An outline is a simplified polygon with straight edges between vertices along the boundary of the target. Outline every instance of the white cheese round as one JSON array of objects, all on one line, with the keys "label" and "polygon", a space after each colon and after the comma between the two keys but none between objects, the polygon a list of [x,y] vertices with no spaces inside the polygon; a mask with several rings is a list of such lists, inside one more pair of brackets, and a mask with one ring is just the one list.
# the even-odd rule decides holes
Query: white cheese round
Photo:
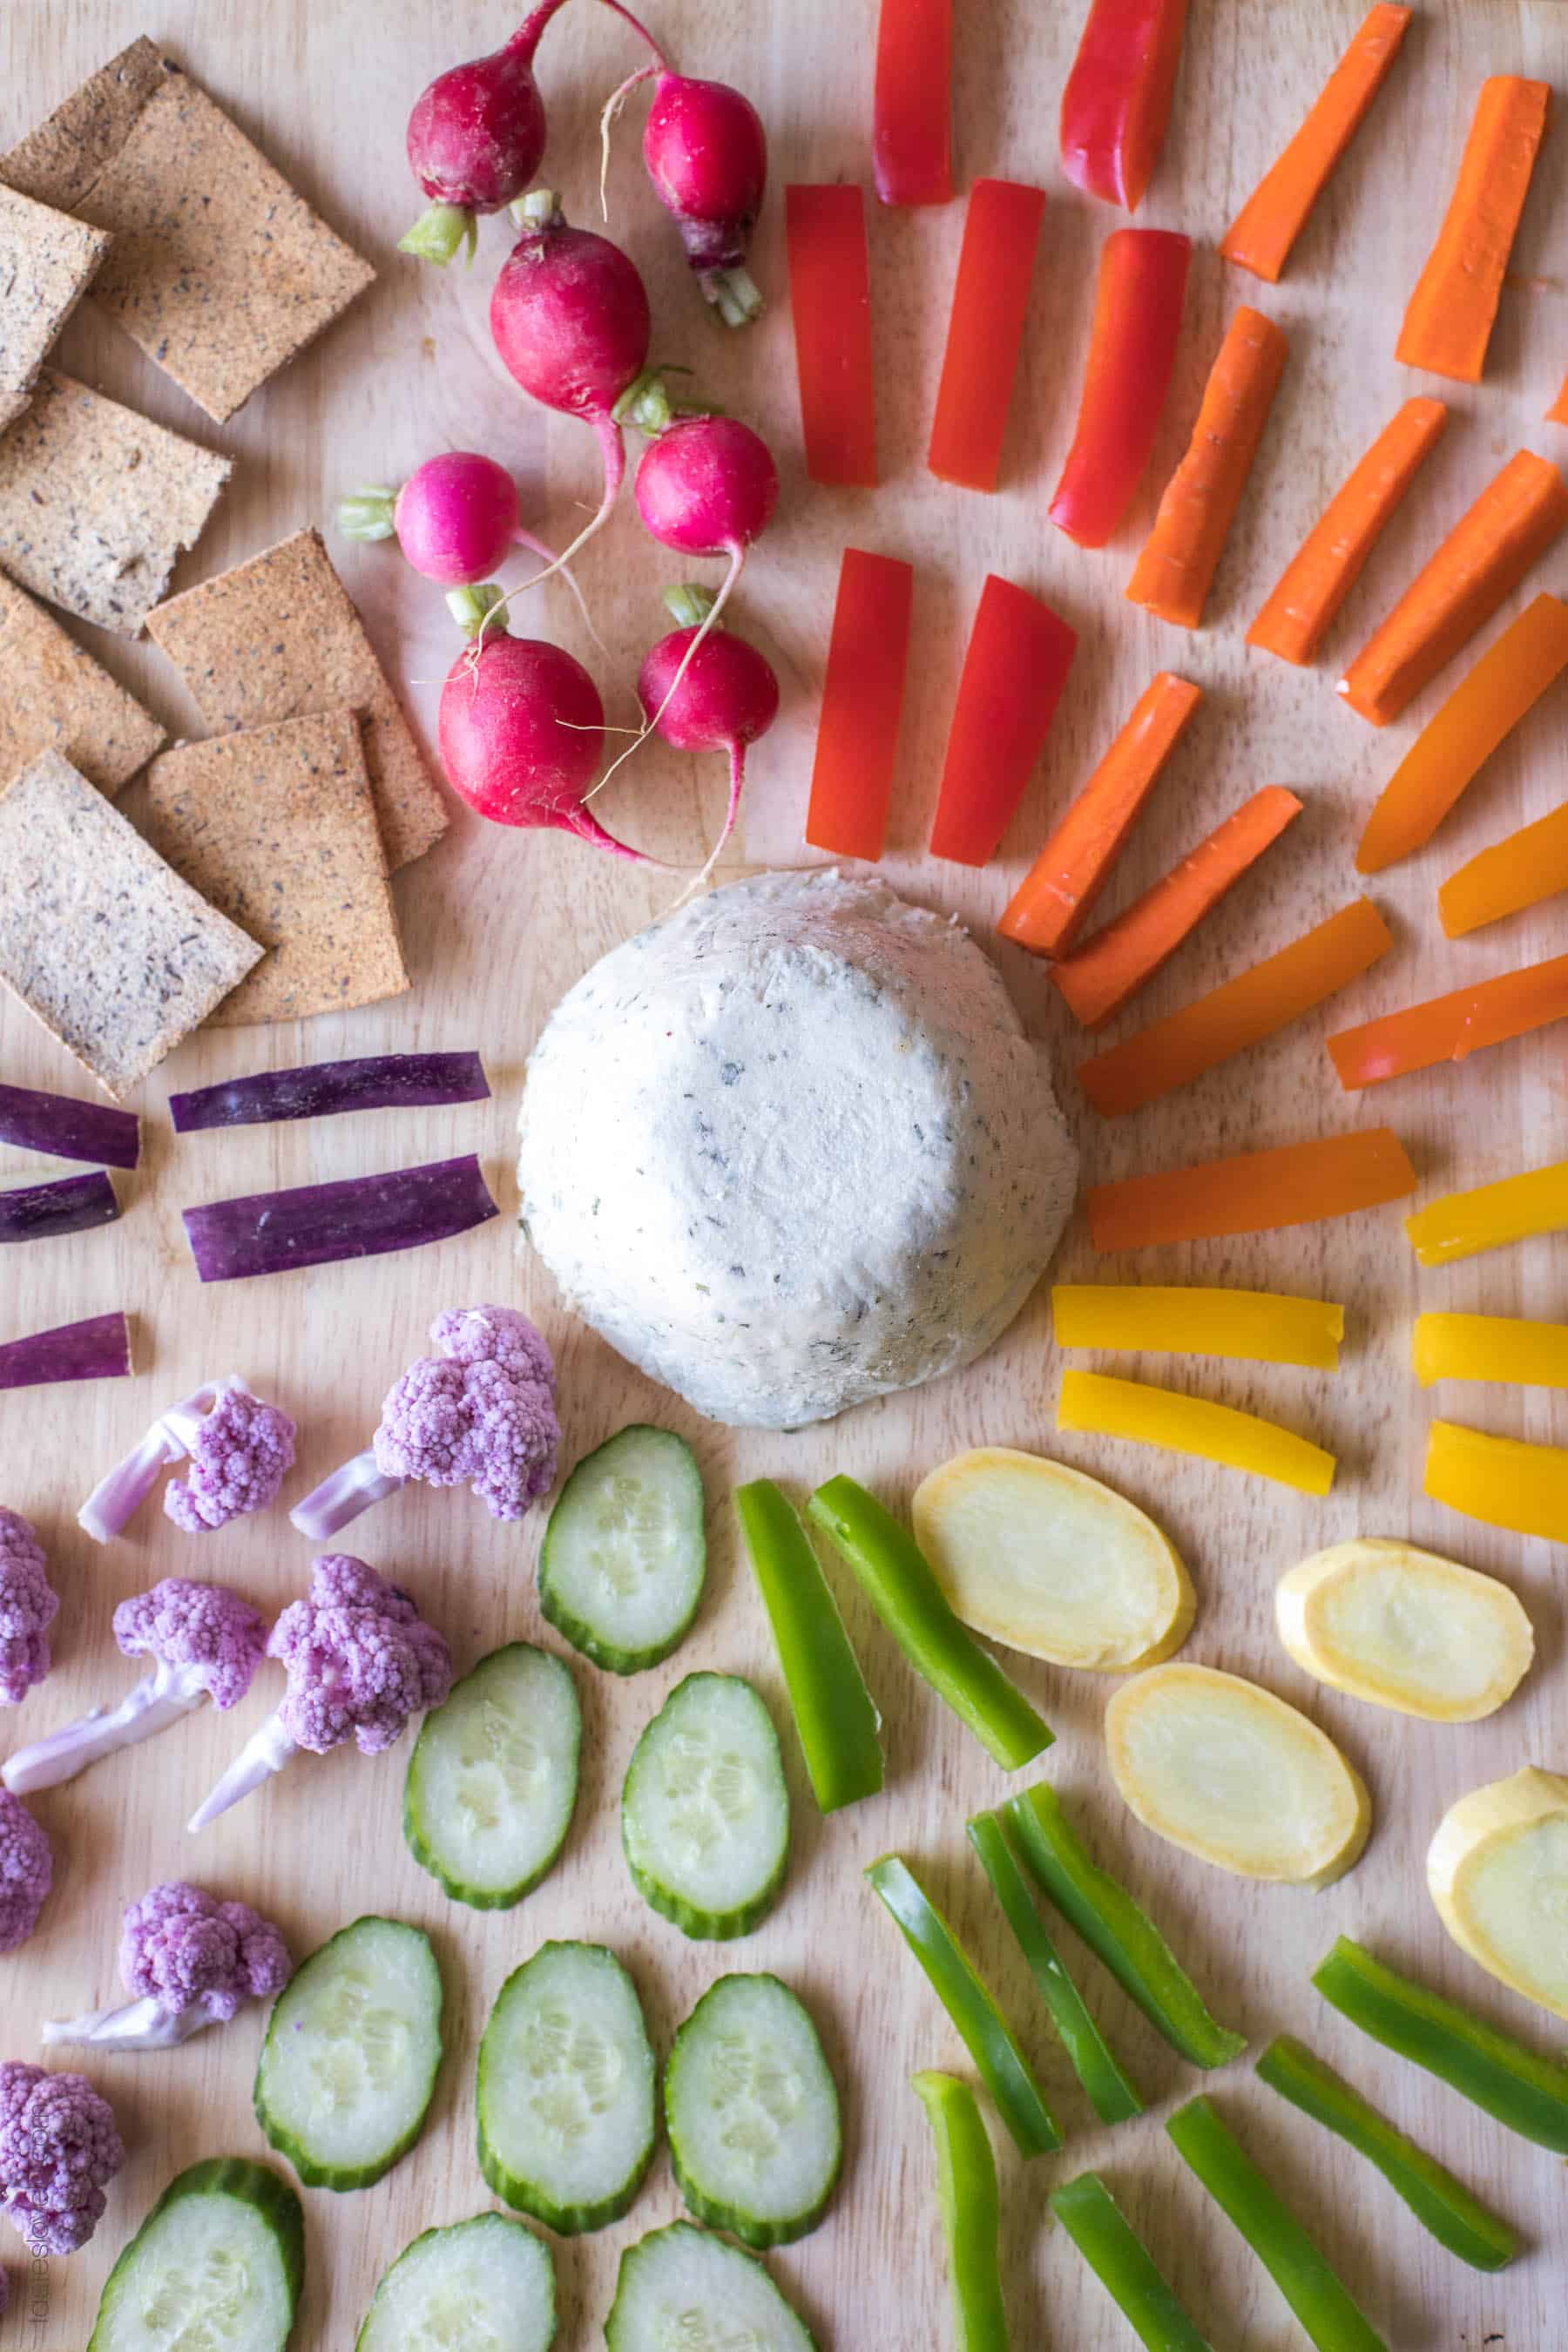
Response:
[{"label": "white cheese round", "polygon": [[904,902],[880,880],[825,871],[763,875],[711,892],[614,950],[590,970],[556,1007],[530,1060],[520,1128],[523,1227],[573,1307],[630,1361],[717,1421],[791,1428],[961,1367],[988,1349],[1017,1314],[1052,1255],[1074,1198],[1078,1158],[1054,1098],[1041,1050],[1029,1042],[994,966],[958,924]]}]

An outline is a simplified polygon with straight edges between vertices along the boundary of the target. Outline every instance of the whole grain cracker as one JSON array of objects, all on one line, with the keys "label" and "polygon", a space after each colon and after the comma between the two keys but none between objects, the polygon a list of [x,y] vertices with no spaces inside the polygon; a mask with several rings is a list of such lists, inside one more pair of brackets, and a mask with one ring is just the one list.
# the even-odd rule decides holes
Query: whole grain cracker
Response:
[{"label": "whole grain cracker", "polygon": [[110,232],[81,222],[0,184],[0,432],[24,411],[44,360],[98,269],[111,241]]},{"label": "whole grain cracker", "polygon": [[34,759],[0,794],[0,979],[117,1100],[154,1066],[258,963],[264,950],[181,879],[99,792],[56,751]]},{"label": "whole grain cracker", "polygon": [[121,145],[141,110],[164,77],[165,65],[153,43],[144,36],[136,39],[86,81],[29,134],[0,158],[0,183],[64,212],[75,212]]},{"label": "whole grain cracker", "polygon": [[311,712],[352,708],[363,721],[365,758],[389,870],[395,871],[426,853],[447,828],[448,812],[359,619],[315,530],[307,528],[249,561],[175,597],[148,615],[148,633],[179,668],[205,723],[216,732],[265,724]]},{"label": "whole grain cracker", "polygon": [[0,568],[47,601],[124,635],[140,635],[149,612],[165,591],[177,554],[195,542],[231,470],[230,462],[51,369],[44,369],[27,410],[0,437]]},{"label": "whole grain cracker", "polygon": [[165,740],[165,730],[139,702],[26,593],[0,573],[0,784],[46,748],[58,750],[94,785],[112,798]]},{"label": "whole grain cracker", "polygon": [[340,710],[175,746],[153,761],[148,779],[145,834],[173,869],[273,952],[219,1006],[209,1025],[226,1026],[286,1020],[366,1004],[403,992],[409,988],[356,717]]},{"label": "whole grain cracker", "polygon": [[83,217],[113,233],[115,248],[94,286],[95,299],[216,422],[225,422],[258,387],[327,326],[375,277],[374,267],[334,234],[218,106],[177,68],[171,68],[136,117],[82,204]]}]

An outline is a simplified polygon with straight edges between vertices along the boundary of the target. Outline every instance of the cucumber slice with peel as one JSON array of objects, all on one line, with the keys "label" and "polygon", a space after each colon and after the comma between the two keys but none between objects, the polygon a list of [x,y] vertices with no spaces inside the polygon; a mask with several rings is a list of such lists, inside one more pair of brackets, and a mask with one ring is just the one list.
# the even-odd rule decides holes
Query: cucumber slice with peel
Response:
[{"label": "cucumber slice with peel", "polygon": [[478,2060],[478,2137],[479,2165],[491,2189],[506,2202],[565,2235],[603,2228],[628,2210],[652,2158],[655,2126],[655,2063],[636,1989],[619,1959],[605,1947],[579,1942],[546,1942],[502,1986],[485,2030]]},{"label": "cucumber slice with peel", "polygon": [[704,1672],[689,1675],[673,1691],[637,1741],[623,1786],[622,1840],[632,1878],[648,1904],[695,1939],[724,1939],[749,1933],[768,1914],[782,1886],[789,1857],[789,1801],[778,1738],[766,1706],[751,1685],[738,1676]]},{"label": "cucumber slice with peel", "polygon": [[541,1881],[558,1858],[571,1822],[577,1792],[582,1717],[571,1671],[562,1659],[521,1641],[489,1654],[456,1685],[445,1704],[426,1717],[411,1758],[405,1790],[404,1827],[413,1854],[456,1901],[482,1909],[510,1907]]},{"label": "cucumber slice with peel", "polygon": [[638,1673],[669,1656],[690,1628],[700,1601],[706,1572],[705,1498],[700,1473],[690,1447],[672,1431],[632,1423],[575,1465],[552,1510],[538,1564],[538,1591],[542,1612],[573,1645],[602,1668],[623,1675]]},{"label": "cucumber slice with peel", "polygon": [[382,2277],[356,2342],[355,2352],[547,2352],[558,2326],[552,2259],[546,2244],[522,2224],[489,2210],[456,2225],[428,2230],[413,2241]]},{"label": "cucumber slice with peel", "polygon": [[647,2234],[622,2252],[614,2301],[604,2329],[607,2352],[817,2352],[816,2341],[756,2257],[689,2223],[679,2221]]},{"label": "cucumber slice with peel", "polygon": [[105,2284],[88,2352],[282,2352],[290,2336],[304,2274],[303,2217],[296,2190],[268,2167],[241,2158],[198,2161],[174,2178],[118,2258]]},{"label": "cucumber slice with peel", "polygon": [[371,1915],[346,1927],[303,1962],[273,2006],[256,2078],[254,2105],[262,2130],[307,2185],[342,2190],[367,2187],[379,2179],[418,2138],[432,2095],[442,2053],[442,1985],[433,1949],[422,1930]]},{"label": "cucumber slice with peel", "polygon": [[721,1979],[704,1994],[677,2032],[663,2080],[666,2128],[676,2178],[686,2203],[696,2217],[759,2248],[790,2242],[814,2229],[824,2214],[838,2177],[843,2150],[838,2095],[812,2019],[795,1994],[775,1976],[734,1974]]}]

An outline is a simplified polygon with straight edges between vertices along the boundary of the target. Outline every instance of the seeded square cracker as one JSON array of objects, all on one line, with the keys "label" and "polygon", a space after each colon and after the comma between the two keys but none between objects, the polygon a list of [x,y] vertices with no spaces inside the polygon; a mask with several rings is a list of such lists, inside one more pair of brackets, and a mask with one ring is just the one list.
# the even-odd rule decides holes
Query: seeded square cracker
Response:
[{"label": "seeded square cracker", "polygon": [[164,78],[166,68],[153,42],[142,36],[90,77],[37,127],[0,158],[0,183],[63,212],[75,212],[121,145],[142,108]]},{"label": "seeded square cracker", "polygon": [[0,786],[42,750],[56,749],[103,793],[112,798],[163,743],[166,731],[137,700],[26,593],[0,573]]},{"label": "seeded square cracker", "polygon": [[318,714],[174,747],[153,761],[148,776],[146,833],[176,872],[273,952],[217,1007],[211,1026],[274,1022],[366,1004],[403,992],[409,987],[361,741],[360,722],[351,711]]},{"label": "seeded square cracker", "polygon": [[0,568],[47,602],[124,635],[140,635],[150,610],[163,594],[179,551],[195,544],[231,470],[231,462],[47,367],[24,414],[0,437]]},{"label": "seeded square cracker", "polygon": [[0,184],[0,432],[25,410],[44,360],[98,269],[112,240],[108,231],[89,226]]},{"label": "seeded square cracker", "polygon": [[258,963],[265,950],[179,877],[101,794],[56,751],[40,753],[0,793],[0,979],[117,1100],[148,1074]]},{"label": "seeded square cracker", "polygon": [[216,732],[254,727],[311,712],[353,709],[363,723],[364,755],[390,872],[424,855],[447,828],[448,812],[344,587],[331,563],[319,532],[307,528],[251,560],[163,604],[148,616],[149,634],[182,673],[206,725]]}]

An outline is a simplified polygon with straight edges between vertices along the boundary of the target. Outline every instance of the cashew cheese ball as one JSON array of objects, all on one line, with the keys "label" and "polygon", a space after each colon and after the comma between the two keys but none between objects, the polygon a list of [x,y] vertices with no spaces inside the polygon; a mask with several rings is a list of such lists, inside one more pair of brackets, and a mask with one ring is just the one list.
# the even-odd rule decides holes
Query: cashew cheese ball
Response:
[{"label": "cashew cheese ball", "polygon": [[602,958],[558,1004],[530,1059],[520,1127],[523,1227],[572,1307],[626,1358],[718,1422],[794,1428],[961,1367],[985,1350],[1014,1319],[1051,1257],[1074,1198],[1078,1156],[1057,1108],[1041,1050],[1028,1042],[995,969],[960,925],[907,903],[879,880],[825,871],[764,875],[723,887],[668,917]]}]

